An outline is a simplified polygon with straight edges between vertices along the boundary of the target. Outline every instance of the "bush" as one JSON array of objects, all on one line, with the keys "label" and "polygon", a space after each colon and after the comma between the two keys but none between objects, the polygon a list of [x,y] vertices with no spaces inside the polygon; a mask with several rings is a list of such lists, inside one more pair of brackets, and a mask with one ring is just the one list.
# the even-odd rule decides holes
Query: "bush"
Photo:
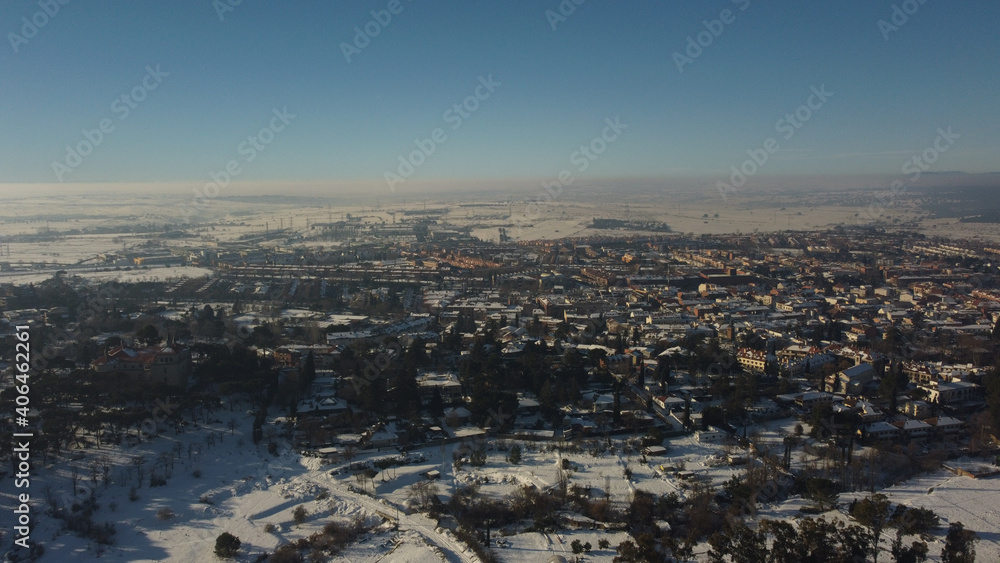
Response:
[{"label": "bush", "polygon": [[157,519],[163,521],[168,520],[174,517],[175,513],[171,509],[164,507],[157,511],[156,515]]},{"label": "bush", "polygon": [[140,498],[138,494],[137,490],[138,489],[134,486],[130,488],[128,495],[128,499],[131,501],[136,501]]},{"label": "bush", "polygon": [[298,547],[292,544],[288,544],[280,547],[271,555],[267,559],[267,563],[301,563],[303,560]]},{"label": "bush", "polygon": [[87,536],[100,545],[114,545],[115,541],[116,529],[114,523],[109,521],[101,525],[96,525]]},{"label": "bush", "polygon": [[239,538],[227,532],[224,532],[217,537],[215,545],[214,552],[218,557],[225,558],[231,558],[235,556],[239,550],[242,542]]},{"label": "bush", "polygon": [[482,545],[473,534],[460,526],[458,529],[454,530],[454,534],[457,538],[470,547],[470,548],[479,558],[484,563],[493,563],[497,562],[496,556]]},{"label": "bush", "polygon": [[204,504],[210,505],[214,505],[214,499],[210,496],[206,494],[207,495],[202,495],[199,499],[199,503]]},{"label": "bush", "polygon": [[508,459],[512,464],[519,464],[521,460],[522,454],[520,445],[514,445],[511,449],[509,454]]},{"label": "bush", "polygon": [[571,545],[572,553],[577,554],[583,553],[584,549],[582,544],[579,539],[577,539],[572,541]]},{"label": "bush", "polygon": [[269,523],[265,524],[264,529],[265,533],[272,533],[276,532],[277,528],[276,528],[275,524],[269,522]]},{"label": "bush", "polygon": [[166,486],[167,482],[165,478],[159,475],[151,474],[150,479],[149,485],[152,489],[152,487]]},{"label": "bush", "polygon": [[600,539],[598,542],[598,547],[601,549],[608,549],[610,548],[610,544],[609,540],[605,539]]},{"label": "bush", "polygon": [[655,445],[661,445],[663,441],[663,436],[662,432],[659,428],[653,427],[648,432],[641,440],[641,445],[644,447]]},{"label": "bush", "polygon": [[487,454],[485,448],[477,448],[470,453],[469,460],[470,465],[477,467],[480,467],[486,464],[487,458]]},{"label": "bush", "polygon": [[296,525],[300,525],[306,522],[308,515],[308,513],[304,506],[300,505],[294,509],[293,514],[293,519]]},{"label": "bush", "polygon": [[194,478],[200,478],[202,475],[202,471],[199,469],[195,469],[192,474]]}]

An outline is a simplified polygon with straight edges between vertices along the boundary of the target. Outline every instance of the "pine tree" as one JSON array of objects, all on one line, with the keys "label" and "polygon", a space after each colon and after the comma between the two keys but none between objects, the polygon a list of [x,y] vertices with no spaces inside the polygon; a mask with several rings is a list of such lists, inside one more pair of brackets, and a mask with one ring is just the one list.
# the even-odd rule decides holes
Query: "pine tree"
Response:
[{"label": "pine tree", "polygon": [[428,404],[428,408],[429,414],[433,417],[442,417],[444,414],[444,402],[439,388],[435,387],[432,391],[431,397]]},{"label": "pine tree", "polygon": [[239,550],[241,545],[241,540],[237,537],[227,532],[218,535],[215,545],[214,551],[217,556],[223,558],[231,558],[235,556]]},{"label": "pine tree", "polygon": [[961,522],[955,522],[950,525],[946,538],[946,542],[941,554],[941,559],[942,563],[975,563],[976,557],[975,544],[979,539],[978,535],[974,532],[970,530],[965,530]]}]

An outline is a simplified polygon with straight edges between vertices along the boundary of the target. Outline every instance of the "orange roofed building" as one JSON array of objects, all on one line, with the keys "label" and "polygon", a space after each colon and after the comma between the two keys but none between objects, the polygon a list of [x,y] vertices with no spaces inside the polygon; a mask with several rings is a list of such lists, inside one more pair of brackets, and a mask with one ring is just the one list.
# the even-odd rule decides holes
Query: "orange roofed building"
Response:
[{"label": "orange roofed building", "polygon": [[186,388],[192,365],[190,349],[176,345],[139,348],[134,349],[122,346],[106,350],[105,354],[91,362],[91,370],[100,373],[106,373],[118,371],[128,374],[141,375],[150,382]]}]

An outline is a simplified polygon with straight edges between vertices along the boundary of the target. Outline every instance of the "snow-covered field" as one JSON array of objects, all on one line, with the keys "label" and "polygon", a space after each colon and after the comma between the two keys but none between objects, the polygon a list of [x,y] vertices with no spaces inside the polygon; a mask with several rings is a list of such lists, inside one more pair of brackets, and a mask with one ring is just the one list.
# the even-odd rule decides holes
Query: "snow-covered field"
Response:
[{"label": "snow-covered field", "polygon": [[[977,479],[955,475],[944,470],[927,475],[921,476],[883,491],[892,503],[930,509],[940,516],[942,525],[941,533],[936,537],[934,542],[929,542],[930,554],[937,556],[944,544],[944,533],[950,523],[960,522],[968,529],[975,531],[981,537],[977,547],[977,561],[985,562],[1000,561],[1000,477]],[[840,500],[849,502],[853,496],[843,495]]]},{"label": "snow-covered field", "polygon": [[[72,274],[94,281],[110,281],[114,280],[125,283],[147,282],[154,281],[172,281],[184,278],[195,278],[213,275],[213,270],[198,267],[186,266],[168,266],[126,270],[101,269],[89,271],[76,270]],[[32,272],[6,272],[0,275],[0,282],[19,284],[39,283],[53,277],[51,272],[40,273]]]},{"label": "snow-covered field", "polygon": [[[241,559],[245,561],[290,541],[318,532],[331,519],[346,523],[358,515],[377,527],[340,554],[336,561],[429,561],[463,548],[458,541],[434,530],[433,522],[423,517],[403,515],[399,532],[393,530],[394,510],[371,498],[350,491],[320,468],[318,458],[302,457],[284,447],[277,457],[267,453],[265,446],[255,447],[249,440],[252,418],[243,413],[217,412],[213,421],[178,435],[169,430],[150,441],[130,447],[104,448],[71,454],[72,461],[62,461],[37,471],[30,485],[35,522],[31,540],[46,548],[41,561],[92,561],[97,555],[95,543],[61,530],[62,522],[43,514],[48,490],[58,504],[70,504],[74,470],[79,477],[77,501],[94,491],[99,507],[93,516],[94,523],[113,522],[116,528],[116,542],[103,556],[113,561],[214,561],[214,540],[221,532],[230,532],[242,540]],[[89,462],[106,456],[112,463],[109,486],[99,474],[93,481]],[[12,479],[3,479],[2,508],[8,515],[14,507],[14,492]],[[136,476],[135,458],[143,457],[142,470],[147,480],[135,492],[136,500],[129,500]],[[309,515],[303,525],[294,524],[293,511],[302,505]],[[150,471],[166,478],[166,486],[149,488]],[[231,417],[239,421],[234,432],[228,428]],[[11,539],[7,534],[4,545],[9,548]],[[163,518],[165,508],[173,516]]]},{"label": "snow-covered field", "polygon": [[[299,456],[281,438],[278,456],[268,454],[264,443],[256,447],[250,442],[251,417],[238,407],[234,411],[220,410],[178,434],[168,429],[152,440],[137,444],[69,452],[69,459],[37,470],[30,485],[36,526],[31,539],[46,547],[42,561],[91,561],[98,555],[95,543],[61,530],[62,522],[44,514],[47,495],[62,503],[68,500],[75,467],[81,499],[93,489],[99,506],[93,517],[95,523],[114,522],[117,542],[102,557],[122,561],[212,561],[215,537],[227,531],[242,539],[240,560],[249,561],[288,542],[320,531],[331,519],[345,523],[359,516],[375,528],[335,557],[334,561],[475,561],[473,553],[450,532],[423,515],[407,512],[410,486],[431,469],[442,472],[437,488],[443,501],[461,484],[479,483],[482,494],[500,496],[530,484],[542,489],[556,485],[565,459],[567,484],[589,487],[594,499],[608,494],[614,506],[624,509],[637,489],[657,494],[676,492],[683,498],[689,482],[710,481],[717,487],[741,469],[711,462],[723,448],[684,437],[667,440],[668,455],[649,459],[613,439],[614,451],[598,452],[605,439],[580,442],[581,452],[558,451],[543,443],[522,442],[522,461],[516,465],[506,461],[508,443],[489,440],[486,464],[453,469],[453,452],[464,447],[462,443],[423,448],[423,462],[389,468],[363,484],[349,471],[330,474],[343,464],[324,465],[318,457]],[[943,543],[943,532],[949,523],[959,521],[979,534],[979,561],[1000,561],[1000,478],[972,479],[941,471],[911,480],[885,491],[893,503],[931,508],[942,518],[942,529],[930,549],[935,561]],[[628,537],[622,532],[583,529],[546,533],[495,534],[494,552],[504,561],[546,562],[553,554],[571,558],[570,544],[575,540],[593,545],[587,561],[612,560],[615,547]],[[798,519],[802,499],[795,498],[761,508],[760,517]],[[14,503],[12,479],[3,479],[2,509],[9,514]],[[109,485],[104,484],[92,461],[110,460]],[[392,451],[362,452],[353,462],[395,455]],[[295,525],[293,511],[301,505],[308,513],[305,523]],[[165,486],[149,488],[150,473],[167,478]],[[140,456],[144,482],[132,495]],[[693,474],[682,481],[673,474],[678,468]],[[861,494],[841,495],[842,505]],[[610,549],[598,548],[601,539],[609,541]],[[631,480],[624,477],[625,466],[631,470]],[[844,517],[838,511],[827,517]],[[270,423],[266,431],[279,427]]]}]

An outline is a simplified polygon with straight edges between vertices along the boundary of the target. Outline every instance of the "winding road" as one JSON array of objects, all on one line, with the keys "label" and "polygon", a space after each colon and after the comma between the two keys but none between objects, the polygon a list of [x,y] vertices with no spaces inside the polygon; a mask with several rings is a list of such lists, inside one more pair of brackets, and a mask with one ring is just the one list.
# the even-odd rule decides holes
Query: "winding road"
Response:
[{"label": "winding road", "polygon": [[[330,494],[337,497],[357,504],[372,512],[397,521],[401,530],[411,530],[415,531],[427,539],[429,543],[440,549],[452,563],[458,562],[465,563],[481,563],[479,557],[467,546],[459,540],[451,535],[441,531],[433,520],[419,514],[407,514],[396,506],[386,501],[377,500],[362,494],[353,492],[334,479],[329,478],[326,484],[331,486]],[[399,516],[393,516],[394,511]]]}]

